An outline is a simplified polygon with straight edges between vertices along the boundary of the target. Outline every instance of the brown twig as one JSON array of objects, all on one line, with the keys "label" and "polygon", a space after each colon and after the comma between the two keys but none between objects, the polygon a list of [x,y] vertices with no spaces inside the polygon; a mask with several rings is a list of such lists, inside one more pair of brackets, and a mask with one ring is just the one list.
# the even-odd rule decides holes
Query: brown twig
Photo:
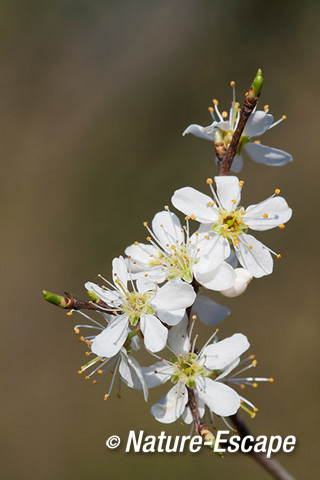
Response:
[{"label": "brown twig", "polygon": [[93,310],[103,312],[107,312],[111,314],[115,314],[117,313],[114,308],[98,298],[93,301],[87,301],[79,300],[71,294],[67,292],[64,292],[65,296],[58,295],[44,290],[43,295],[46,301],[60,307],[61,308],[71,310]]},{"label": "brown twig", "polygon": [[261,69],[260,71],[259,69],[257,75],[246,96],[241,112],[238,124],[236,129],[233,134],[230,144],[226,152],[221,157],[221,152],[216,151],[219,162],[218,163],[218,176],[226,176],[229,172],[234,158],[237,152],[242,133],[249,118],[258,101],[261,91],[263,81]]},{"label": "brown twig", "polygon": [[[267,471],[277,480],[295,480],[277,461],[272,458],[267,458],[266,454],[262,452],[255,452],[253,448],[252,450],[246,454],[249,455],[255,460]],[[236,428],[237,432],[241,438],[241,439],[249,435],[253,436],[252,435],[243,420],[237,412],[236,414],[229,417],[233,424]]]}]

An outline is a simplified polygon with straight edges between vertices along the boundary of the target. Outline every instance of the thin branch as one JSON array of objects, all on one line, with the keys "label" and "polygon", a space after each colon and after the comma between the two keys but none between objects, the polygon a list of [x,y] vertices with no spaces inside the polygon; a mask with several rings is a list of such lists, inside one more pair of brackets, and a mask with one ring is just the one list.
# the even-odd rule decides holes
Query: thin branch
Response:
[{"label": "thin branch", "polygon": [[115,314],[117,313],[114,308],[98,298],[93,301],[87,301],[79,300],[71,294],[67,292],[64,292],[65,296],[58,295],[44,290],[42,293],[46,301],[60,307],[61,308],[71,310],[93,310],[103,312],[107,312],[111,314]]},{"label": "thin branch", "polygon": [[[252,450],[246,454],[249,455],[255,460],[267,471],[277,480],[295,480],[277,461],[272,458],[267,458],[266,454],[262,452],[255,452],[253,448]],[[241,438],[241,439],[249,435],[253,436],[238,413],[229,417],[233,424],[236,428]]]},{"label": "thin branch", "polygon": [[233,134],[228,150],[224,153],[223,157],[217,153],[218,161],[218,176],[226,176],[229,172],[234,158],[236,154],[243,131],[248,120],[258,101],[261,91],[263,82],[262,73],[260,68],[246,96],[241,112],[237,127]]}]

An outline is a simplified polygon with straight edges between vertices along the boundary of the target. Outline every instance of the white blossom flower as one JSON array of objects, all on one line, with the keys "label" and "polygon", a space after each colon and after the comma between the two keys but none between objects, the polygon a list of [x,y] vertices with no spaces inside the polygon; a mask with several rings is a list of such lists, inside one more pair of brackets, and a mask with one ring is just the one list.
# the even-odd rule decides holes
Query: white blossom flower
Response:
[{"label": "white blossom flower", "polygon": [[[180,322],[187,307],[191,306],[195,299],[196,295],[192,286],[186,283],[168,283],[160,288],[152,283],[145,283],[142,278],[133,283],[124,258],[120,257],[113,260],[113,272],[114,284],[107,282],[109,287],[102,287],[90,282],[86,283],[86,288],[109,306],[109,312],[114,313],[113,318],[105,329],[93,341],[92,348],[98,353],[103,351],[105,356],[112,357],[122,348],[132,327],[136,330],[140,328],[144,338],[144,342],[147,349],[153,352],[161,351],[166,343],[168,331],[162,322],[168,325],[174,325]],[[127,289],[129,281],[133,290]]]},{"label": "white blossom flower", "polygon": [[[187,405],[188,401],[188,388],[193,390],[201,416],[203,416],[206,404],[210,411],[220,416],[225,417],[235,414],[240,406],[253,416],[257,410],[252,403],[246,400],[234,390],[227,383],[232,385],[237,384],[241,386],[245,384],[256,386],[256,381],[273,381],[273,379],[265,378],[240,378],[236,376],[247,369],[254,367],[256,363],[251,356],[240,362],[240,355],[248,349],[250,345],[246,337],[239,333],[218,342],[209,344],[211,337],[199,353],[195,353],[195,340],[192,345],[186,332],[186,321],[182,321],[178,326],[171,328],[168,343],[175,356],[170,361],[162,360],[149,367],[143,367],[144,376],[148,387],[151,388],[170,380],[173,385],[167,394],[156,404],[152,406],[151,412],[158,421],[164,423],[172,423],[181,416],[186,423],[192,423],[191,412]],[[233,375],[230,374],[237,366],[250,360],[250,364]],[[252,412],[248,407],[252,407]]]},{"label": "white blossom flower", "polygon": [[250,272],[253,276],[258,278],[271,273],[273,269],[273,261],[271,253],[275,254],[279,259],[280,256],[264,245],[254,237],[247,233],[249,228],[258,231],[268,230],[275,227],[284,228],[284,223],[291,218],[292,212],[284,198],[279,196],[280,190],[276,189],[275,194],[258,204],[252,205],[245,209],[239,205],[243,183],[234,176],[215,177],[217,191],[215,192],[212,186],[212,179],[206,179],[210,186],[213,198],[206,195],[190,187],[185,187],[176,191],[172,198],[173,205],[180,211],[201,223],[198,231],[201,235],[199,242],[200,248],[204,248],[207,255],[213,254],[222,259],[228,257],[230,253],[230,245],[233,245],[239,263]]},{"label": "white blossom flower", "polygon": [[208,252],[203,243],[198,242],[199,233],[189,235],[189,219],[186,217],[186,226],[182,227],[178,217],[167,210],[155,214],[152,223],[152,229],[148,227],[147,222],[143,223],[149,231],[149,245],[136,242],[124,251],[128,256],[132,273],[137,276],[144,276],[159,283],[166,279],[173,280],[182,280],[190,284],[194,277],[200,284],[209,289],[219,291],[233,287],[236,276],[232,267],[225,262],[213,252]]},{"label": "white blossom flower", "polygon": [[[253,141],[252,139],[260,136],[283,121],[287,117],[283,114],[282,118],[275,122],[272,115],[268,113],[269,109],[267,104],[263,110],[254,110],[247,122],[239,143],[236,155],[233,161],[231,169],[236,172],[240,171],[243,165],[242,153],[245,152],[250,158],[258,163],[274,166],[280,166],[292,161],[292,156],[286,152],[275,148],[260,144],[260,141]],[[210,107],[209,110],[212,117],[213,121],[209,126],[205,127],[196,124],[192,124],[184,130],[183,135],[190,133],[196,136],[214,142],[214,133],[217,128],[220,131],[227,149],[229,147],[234,131],[236,130],[240,115],[239,103],[235,100],[235,82],[230,82],[233,89],[233,99],[229,114],[225,112],[220,113],[217,100],[213,100],[214,108]]]},{"label": "white blossom flower", "polygon": [[141,367],[137,360],[132,356],[132,352],[140,349],[140,342],[138,336],[128,337],[125,345],[113,356],[109,356],[108,351],[104,351],[101,347],[96,349],[94,343],[96,336],[103,332],[111,320],[111,316],[105,313],[99,312],[103,321],[98,321],[90,317],[86,314],[80,311],[75,311],[80,314],[87,320],[89,320],[89,324],[76,325],[74,328],[76,334],[80,334],[80,329],[89,329],[95,331],[96,335],[81,336],[80,341],[85,342],[90,349],[86,354],[88,357],[95,356],[82,366],[78,372],[79,374],[86,373],[85,378],[87,381],[95,376],[99,379],[93,379],[94,385],[109,373],[113,374],[108,392],[103,396],[106,401],[110,395],[113,388],[117,372],[119,371],[120,378],[119,385],[119,389],[117,394],[120,399],[120,394],[121,380],[129,387],[143,390],[145,401],[147,401],[148,395],[148,391]]}]

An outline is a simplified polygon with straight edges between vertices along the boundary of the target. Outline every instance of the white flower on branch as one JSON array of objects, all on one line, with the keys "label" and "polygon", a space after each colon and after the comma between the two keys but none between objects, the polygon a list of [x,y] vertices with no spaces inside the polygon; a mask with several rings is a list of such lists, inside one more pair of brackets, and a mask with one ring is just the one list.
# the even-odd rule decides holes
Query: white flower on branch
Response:
[{"label": "white flower on branch", "polygon": [[147,349],[153,352],[161,351],[165,346],[169,330],[162,324],[175,325],[180,322],[184,315],[186,308],[192,305],[196,297],[193,287],[186,283],[168,283],[161,287],[150,283],[146,283],[142,278],[134,282],[123,258],[119,257],[113,260],[113,271],[114,285],[106,281],[108,286],[101,287],[89,281],[86,285],[87,290],[95,295],[101,300],[110,306],[109,313],[113,313],[113,317],[106,329],[94,339],[92,348],[98,355],[113,356],[121,349],[132,329],[141,331],[144,337],[144,342]]},{"label": "white flower on branch", "polygon": [[280,258],[281,256],[264,245],[254,237],[246,232],[250,229],[261,231],[277,227],[284,228],[284,223],[291,218],[292,212],[284,198],[278,196],[280,190],[276,189],[274,194],[270,197],[258,204],[252,205],[245,209],[239,205],[243,183],[234,176],[215,177],[217,191],[215,192],[212,186],[213,181],[209,178],[207,182],[210,186],[213,198],[206,195],[190,187],[185,187],[176,191],[172,198],[173,205],[180,211],[201,223],[198,231],[200,238],[198,243],[203,252],[207,256],[215,255],[217,258],[224,259],[228,258],[230,254],[230,245],[233,245],[239,263],[250,272],[253,276],[258,278],[271,273],[273,269],[273,261],[271,253]]},{"label": "white flower on branch", "polygon": [[194,277],[200,284],[209,289],[218,291],[228,289],[234,286],[236,276],[232,267],[222,260],[214,251],[208,254],[204,244],[199,242],[199,233],[190,236],[189,229],[189,217],[186,218],[186,225],[182,228],[179,219],[175,214],[166,210],[156,214],[153,219],[151,229],[144,223],[150,234],[148,238],[150,245],[136,242],[124,251],[129,256],[130,268],[136,277],[146,276],[151,280],[160,283],[167,279],[172,280],[182,280],[190,284]]},{"label": "white flower on branch", "polygon": [[[187,387],[193,390],[197,403],[200,415],[203,417],[206,405],[211,412],[223,417],[233,415],[241,407],[253,417],[257,410],[252,403],[245,399],[229,386],[237,384],[242,388],[245,384],[256,386],[257,381],[273,381],[273,379],[265,378],[255,378],[251,377],[241,378],[236,376],[249,368],[255,367],[256,363],[251,356],[240,362],[240,355],[246,351],[250,345],[246,337],[239,333],[216,343],[208,343],[212,340],[212,336],[198,354],[195,350],[195,339],[192,345],[186,331],[187,318],[177,326],[172,328],[169,335],[168,344],[174,355],[170,360],[162,360],[149,367],[142,367],[147,387],[151,388],[169,381],[174,384],[167,394],[156,404],[152,406],[151,411],[156,420],[162,423],[171,423],[175,421],[181,416],[186,423],[192,423],[192,416],[188,405],[188,394]],[[236,373],[232,373],[237,366],[249,362],[249,364]]]},{"label": "white flower on branch", "polygon": [[[289,153],[275,148],[260,144],[258,141],[251,140],[260,136],[283,121],[287,117],[284,115],[275,122],[272,115],[268,113],[269,109],[267,105],[261,110],[254,110],[246,124],[238,145],[237,151],[232,164],[231,170],[238,172],[242,169],[243,163],[242,153],[245,152],[250,158],[256,162],[272,166],[280,166],[292,161],[292,157]],[[215,140],[215,130],[219,131],[226,148],[229,147],[233,134],[237,127],[240,116],[240,104],[236,102],[234,82],[230,82],[233,89],[233,99],[229,113],[225,112],[220,113],[217,100],[213,100],[214,107],[208,107],[213,121],[209,126],[205,127],[196,124],[192,124],[184,130],[183,135],[190,133],[198,137],[214,142]]]},{"label": "white flower on branch", "polygon": [[99,312],[102,320],[97,321],[81,311],[75,311],[89,322],[88,324],[79,324],[74,327],[75,333],[79,334],[80,330],[84,329],[96,333],[93,335],[79,337],[81,341],[86,343],[90,349],[86,353],[90,360],[79,369],[78,374],[85,373],[85,379],[88,380],[94,378],[93,383],[95,384],[102,379],[108,374],[113,374],[108,391],[104,396],[105,401],[110,397],[118,371],[120,376],[118,395],[120,399],[120,393],[121,381],[131,388],[142,389],[146,402],[148,397],[148,391],[141,367],[137,360],[132,356],[132,352],[140,349],[140,343],[139,338],[135,336],[127,338],[124,346],[113,356],[109,356],[107,352],[100,348],[96,349],[94,345],[94,340],[106,327],[110,323],[112,316],[105,313]]}]

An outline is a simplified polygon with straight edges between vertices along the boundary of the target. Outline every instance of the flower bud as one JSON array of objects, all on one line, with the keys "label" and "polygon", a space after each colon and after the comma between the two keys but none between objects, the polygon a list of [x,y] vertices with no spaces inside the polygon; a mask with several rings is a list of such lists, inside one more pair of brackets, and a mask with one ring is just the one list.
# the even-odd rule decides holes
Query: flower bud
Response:
[{"label": "flower bud", "polygon": [[248,285],[251,281],[253,277],[249,271],[244,268],[237,268],[234,270],[236,275],[234,286],[222,291],[220,291],[221,294],[227,297],[235,297],[240,295],[245,292],[246,289]]}]

